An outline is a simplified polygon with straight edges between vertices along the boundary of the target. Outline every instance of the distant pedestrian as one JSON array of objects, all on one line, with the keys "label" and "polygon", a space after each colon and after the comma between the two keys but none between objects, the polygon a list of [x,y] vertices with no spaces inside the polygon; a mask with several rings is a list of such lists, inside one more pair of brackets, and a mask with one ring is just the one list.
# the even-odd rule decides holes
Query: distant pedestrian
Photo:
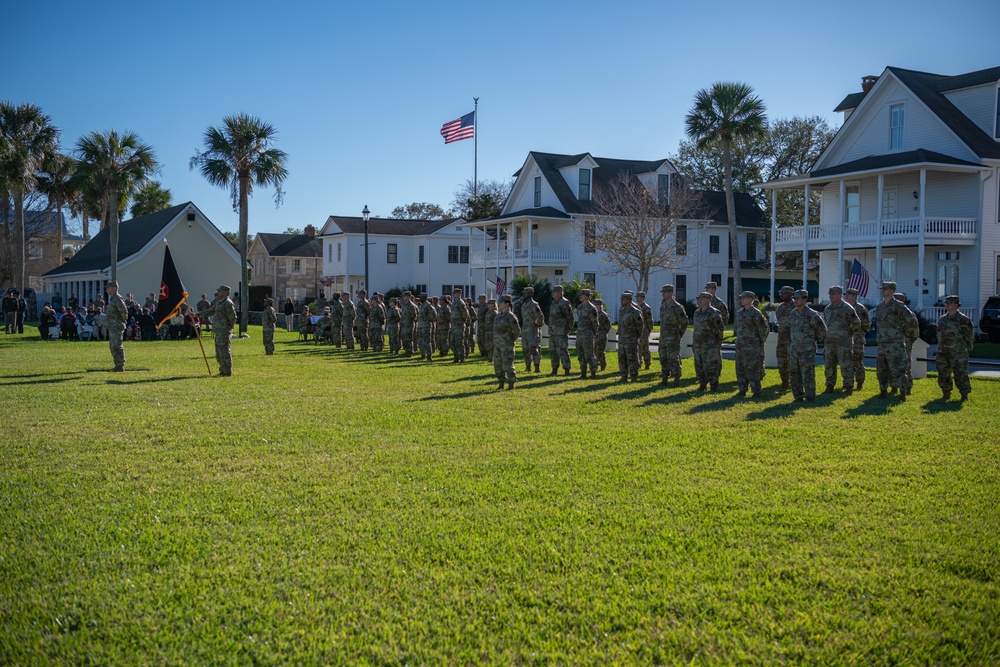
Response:
[{"label": "distant pedestrian", "polygon": [[[288,296],[284,305],[284,312],[286,319],[286,326],[289,333],[293,332],[294,306],[293,302],[290,296]],[[200,301],[198,305],[198,310],[203,309]],[[206,295],[202,294],[202,299],[206,300]]]},{"label": "distant pedestrian", "polygon": [[651,366],[650,337],[653,330],[654,324],[651,307],[646,300],[646,295],[645,291],[639,291],[636,295],[636,305],[642,315],[643,329],[638,342],[638,353],[639,359],[644,365],[644,370],[649,370]]},{"label": "distant pedestrian", "polygon": [[795,307],[792,298],[795,289],[788,285],[781,287],[779,294],[780,304],[771,305],[767,308],[775,313],[778,330],[778,337],[776,351],[778,370],[782,388],[787,390],[790,386],[789,381],[789,347],[790,339],[789,318]]},{"label": "distant pedestrian", "polygon": [[606,370],[606,350],[612,325],[610,316],[604,307],[604,303],[602,299],[595,299],[594,304],[598,311],[598,325],[597,334],[595,340],[595,355],[597,359],[600,370]]},{"label": "distant pedestrian", "polygon": [[400,306],[400,339],[401,347],[405,357],[411,357],[414,352],[414,344],[418,314],[417,306],[412,302],[412,292],[408,290],[403,292],[401,296],[402,302]]},{"label": "distant pedestrian", "polygon": [[710,305],[717,310],[718,310],[723,320],[723,325],[728,325],[730,316],[730,312],[727,303],[716,295],[718,286],[716,282],[712,281],[706,284],[705,289],[711,296],[711,300]]},{"label": "distant pedestrian", "polygon": [[493,329],[494,322],[498,311],[497,302],[496,298],[492,298],[487,301],[486,311],[483,322],[484,326],[483,337],[483,344],[486,351],[486,355],[489,361],[493,361],[493,352],[494,348]]},{"label": "distant pedestrian", "polygon": [[350,294],[346,291],[341,294],[342,318],[342,338],[347,350],[354,350],[355,346],[355,340],[354,336],[356,320],[356,310],[355,306],[350,299]]},{"label": "distant pedestrian", "polygon": [[633,294],[627,290],[621,294],[617,328],[618,342],[619,383],[638,382],[639,361],[638,344],[643,328],[642,313],[632,302]]},{"label": "distant pedestrian", "polygon": [[540,372],[541,350],[540,352],[541,331],[544,324],[544,316],[538,303],[533,299],[534,293],[534,287],[528,286],[523,289],[520,315],[522,350],[526,371],[530,371],[533,364],[535,373]]},{"label": "distant pedestrian", "polygon": [[882,301],[875,307],[873,317],[876,327],[878,352],[877,350],[876,373],[880,388],[880,398],[888,398],[888,389],[899,390],[902,401],[906,401],[905,378],[908,361],[905,340],[905,333],[910,327],[910,311],[901,303],[894,299],[896,283],[892,281],[882,281],[881,288]]},{"label": "distant pedestrian", "polygon": [[357,302],[355,305],[355,324],[354,328],[355,336],[361,351],[368,351],[370,344],[368,327],[371,307],[367,297],[366,289],[362,289],[357,291]]},{"label": "distant pedestrian", "polygon": [[467,357],[467,350],[466,346],[467,338],[467,327],[473,316],[469,311],[467,304],[462,299],[462,287],[456,287],[453,292],[453,301],[449,313],[450,323],[450,344],[454,354],[452,363],[464,363]]},{"label": "distant pedestrian", "polygon": [[232,368],[231,339],[233,329],[237,322],[237,316],[235,304],[229,297],[231,291],[229,286],[221,284],[215,293],[215,299],[212,304],[207,310],[196,313],[198,317],[212,316],[216,354],[216,358],[219,364],[219,376],[232,376]]}]

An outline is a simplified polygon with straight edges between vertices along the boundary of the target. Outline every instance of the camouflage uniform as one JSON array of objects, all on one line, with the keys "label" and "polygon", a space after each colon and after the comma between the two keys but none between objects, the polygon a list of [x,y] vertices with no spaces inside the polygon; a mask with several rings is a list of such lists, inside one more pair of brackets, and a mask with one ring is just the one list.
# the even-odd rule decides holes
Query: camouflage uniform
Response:
[{"label": "camouflage uniform", "polygon": [[325,337],[332,339],[332,318],[328,313],[324,313],[316,323],[315,325],[314,338],[315,342],[320,342]]},{"label": "camouflage uniform", "polygon": [[902,303],[891,299],[879,303],[874,310],[874,318],[877,330],[877,343],[878,347],[876,367],[876,373],[881,391],[884,395],[888,387],[906,392],[906,372],[908,360],[904,333],[909,330],[911,313]]},{"label": "camouflage uniform", "polygon": [[216,354],[216,358],[219,364],[219,376],[231,376],[232,372],[231,337],[233,328],[237,321],[236,311],[234,302],[228,297],[228,289],[226,289],[227,295],[224,299],[217,299],[207,311],[197,313],[200,318],[203,314],[212,316]]},{"label": "camouflage uniform", "polygon": [[946,314],[938,319],[937,325],[938,348],[935,362],[938,375],[938,383],[945,399],[949,398],[952,387],[952,377],[964,401],[972,390],[968,372],[969,356],[973,346],[974,336],[974,324],[970,318],[960,312],[953,315]]},{"label": "camouflage uniform", "polygon": [[438,352],[439,356],[446,356],[450,349],[451,331],[451,318],[452,308],[447,300],[443,297],[438,300],[436,308],[435,335],[435,346]]},{"label": "camouflage uniform", "polygon": [[335,346],[339,348],[343,345],[343,305],[340,298],[334,298],[330,305],[331,311],[332,341]]},{"label": "camouflage uniform", "polygon": [[490,356],[485,347],[485,338],[486,334],[485,327],[485,319],[488,308],[487,302],[483,301],[477,305],[475,313],[476,315],[476,341],[480,356],[486,357]]},{"label": "camouflage uniform", "polygon": [[488,304],[485,313],[483,321],[483,343],[485,347],[487,357],[491,362],[493,359],[494,342],[493,335],[493,329],[495,318],[498,311],[494,308],[490,308],[490,305],[496,305],[495,299],[491,299]]},{"label": "camouflage uniform", "polygon": [[597,333],[598,323],[598,309],[588,300],[580,302],[576,309],[577,329],[576,346],[578,361],[581,371],[580,378],[585,378],[589,366],[591,378],[596,377],[596,373],[598,364],[594,349],[594,344]]},{"label": "camouflage uniform", "polygon": [[379,352],[383,351],[384,345],[384,328],[386,317],[386,311],[384,307],[378,299],[372,299],[369,303],[369,307],[370,311],[368,325],[368,338],[371,349],[375,352]]},{"label": "camouflage uniform", "polygon": [[342,300],[342,335],[344,344],[348,350],[353,350],[355,345],[354,337],[354,333],[356,317],[356,308],[349,298],[347,299]]},{"label": "camouflage uniform", "polygon": [[[778,327],[778,338],[776,351],[778,370],[783,388],[789,387],[789,365],[790,361],[789,352],[790,337],[789,318],[795,307],[793,301],[779,303],[774,309]],[[788,288],[789,293],[795,291]],[[783,286],[782,291],[787,291]]]},{"label": "camouflage uniform", "polygon": [[853,306],[858,316],[862,331],[863,332],[852,335],[852,363],[855,379],[855,386],[858,391],[862,390],[866,375],[864,360],[865,334],[869,329],[871,324],[871,317],[867,308],[862,304],[854,302]]},{"label": "camouflage uniform", "polygon": [[571,362],[568,350],[568,336],[574,324],[574,316],[573,309],[570,303],[562,294],[561,288],[553,293],[559,295],[558,299],[554,299],[550,307],[548,320],[549,328],[549,351],[552,368],[551,374],[556,374],[561,364],[566,375],[570,374]]},{"label": "camouflage uniform", "polygon": [[909,324],[904,330],[904,341],[906,352],[905,389],[907,395],[911,394],[913,385],[912,372],[912,353],[913,345],[919,337],[919,322],[914,312],[907,307],[909,314]]},{"label": "camouflage uniform", "polygon": [[522,350],[527,372],[530,370],[533,363],[536,372],[540,371],[541,354],[540,349],[541,329],[544,323],[544,316],[538,303],[533,300],[533,291],[525,290],[520,310],[521,314],[521,328]]},{"label": "camouflage uniform", "polygon": [[606,351],[610,332],[612,328],[612,324],[608,312],[604,309],[602,300],[595,300],[595,305],[598,309],[598,323],[597,334],[595,338],[595,355],[599,365],[599,369],[603,371],[606,367]]},{"label": "camouflage uniform", "polygon": [[355,335],[360,348],[363,352],[369,349],[369,345],[368,326],[371,309],[369,301],[363,296],[359,295],[356,306]]},{"label": "camouflage uniform", "polygon": [[630,381],[634,382],[638,381],[639,362],[638,345],[643,329],[643,321],[641,309],[632,304],[630,297],[625,304],[621,306],[618,315],[618,357],[620,380],[622,382]]},{"label": "camouflage uniform", "polygon": [[418,341],[422,358],[431,360],[434,348],[435,324],[437,316],[436,310],[428,298],[419,308],[417,324]]},{"label": "camouflage uniform", "polygon": [[273,355],[274,351],[274,337],[277,320],[277,316],[274,308],[269,304],[264,310],[262,314],[262,336],[266,355]]},{"label": "camouflage uniform", "polygon": [[710,303],[711,307],[718,310],[723,320],[723,324],[726,325],[729,323],[730,313],[729,309],[725,301],[713,294]]},{"label": "camouflage uniform", "polygon": [[822,315],[827,331],[825,341],[824,360],[826,387],[827,394],[832,392],[836,383],[837,365],[839,365],[845,390],[852,393],[855,383],[853,348],[855,335],[863,335],[862,324],[854,308],[844,300],[836,304],[831,303],[824,310]]},{"label": "camouflage uniform", "polygon": [[502,389],[505,380],[509,389],[513,389],[516,379],[514,344],[520,332],[518,320],[509,310],[501,311],[495,315],[493,323],[493,361],[495,374]]},{"label": "camouflage uniform", "polygon": [[109,337],[109,348],[115,365],[113,370],[120,371],[124,370],[125,358],[123,340],[126,324],[128,320],[128,311],[124,300],[117,292],[110,296],[105,324]]},{"label": "camouflage uniform", "polygon": [[741,308],[737,313],[735,319],[736,347],[736,374],[739,393],[744,394],[749,388],[755,398],[760,395],[762,378],[761,369],[761,360],[764,355],[764,346],[769,331],[767,320],[757,307],[751,306]]},{"label": "camouflage uniform", "polygon": [[465,361],[467,353],[465,344],[466,342],[466,329],[471,317],[467,306],[460,298],[455,300],[450,312],[450,329],[451,345],[454,352],[453,363],[460,363]]},{"label": "camouflage uniform", "polygon": [[[818,343],[824,340],[827,326],[819,313],[805,304],[800,311],[797,307],[789,317],[790,337],[790,381],[794,400],[814,400],[816,395],[815,372],[815,361]],[[799,289],[795,295],[805,292]],[[808,297],[804,294],[803,299]]]},{"label": "camouflage uniform", "polygon": [[471,299],[465,299],[465,305],[470,317],[465,326],[465,359],[476,350],[476,324],[477,320],[475,311],[475,307]]},{"label": "camouflage uniform", "polygon": [[418,317],[418,309],[411,299],[403,301],[400,307],[400,341],[402,349],[406,357],[412,356],[414,351],[414,343],[416,324]]},{"label": "camouflage uniform", "polygon": [[387,309],[386,320],[387,324],[386,328],[389,342],[389,354],[396,355],[400,351],[401,347],[400,333],[401,329],[400,322],[401,324],[400,308],[394,303],[390,303]]},{"label": "camouflage uniform", "polygon": [[[649,369],[651,365],[650,337],[654,327],[654,322],[651,307],[644,299],[642,302],[635,305],[641,310],[643,325],[643,329],[638,342],[638,353],[640,360],[644,363],[645,369]],[[645,297],[644,293],[641,293]]]},{"label": "camouflage uniform", "polygon": [[661,366],[661,383],[666,384],[670,377],[674,377],[675,385],[679,385],[681,374],[681,340],[689,324],[689,319],[683,306],[673,298],[673,290],[662,292],[671,294],[669,300],[661,301],[659,314],[660,326],[660,332],[658,344],[658,354]]},{"label": "camouflage uniform", "polygon": [[714,391],[717,387],[721,370],[721,347],[725,326],[720,312],[711,306],[709,299],[704,308],[696,309],[692,318],[694,326],[692,346],[694,357],[695,373],[702,391],[709,384]]}]

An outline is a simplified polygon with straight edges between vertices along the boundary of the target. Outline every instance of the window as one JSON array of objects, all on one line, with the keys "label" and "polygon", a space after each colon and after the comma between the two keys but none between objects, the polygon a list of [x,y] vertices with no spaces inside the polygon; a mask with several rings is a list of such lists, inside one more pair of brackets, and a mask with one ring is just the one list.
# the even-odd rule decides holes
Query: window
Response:
[{"label": "window", "polygon": [[593,272],[585,272],[583,275],[583,282],[593,287],[596,287],[596,274]]},{"label": "window", "polygon": [[903,136],[905,109],[903,104],[895,104],[890,106],[890,111],[889,150],[896,150],[902,149],[903,145]]},{"label": "window", "polygon": [[657,201],[660,206],[665,206],[669,203],[670,187],[670,174],[657,174]]},{"label": "window", "polygon": [[936,259],[939,261],[956,261],[960,258],[960,254],[957,250],[952,252],[940,252],[936,253]]},{"label": "window", "polygon": [[757,233],[748,233],[746,237],[746,261],[757,261]]},{"label": "window", "polygon": [[897,189],[883,189],[882,212],[882,219],[897,219]]},{"label": "window", "polygon": [[717,235],[710,235],[709,240],[709,252],[713,254],[718,254],[720,251],[720,237]]},{"label": "window", "polygon": [[852,223],[860,222],[860,210],[861,200],[860,183],[855,182],[846,184],[845,193],[845,222]]},{"label": "window", "polygon": [[337,260],[338,262],[342,261],[342,245],[339,241],[337,244]]},{"label": "window", "polygon": [[470,260],[469,255],[469,246],[462,245],[464,246],[459,246],[459,263],[465,264],[469,264]]},{"label": "window", "polygon": [[331,262],[333,261],[333,245],[328,243],[327,248],[327,260]]},{"label": "window", "polygon": [[683,303],[688,300],[687,291],[686,274],[677,274],[675,277],[675,297],[677,301]]},{"label": "window", "polygon": [[515,249],[521,249],[523,246],[522,240],[523,238],[522,227],[518,224],[515,228]]},{"label": "window", "polygon": [[590,200],[591,196],[591,169],[587,169],[581,168],[579,171],[579,187],[578,198],[581,200]]},{"label": "window", "polygon": [[28,239],[28,260],[38,260],[43,258],[43,245],[38,239]]},{"label": "window", "polygon": [[584,253],[596,253],[596,223],[591,220],[584,221]]},{"label": "window", "polygon": [[294,274],[302,274],[302,261],[299,259],[292,259],[290,265],[289,273]]},{"label": "window", "polygon": [[537,175],[534,179],[534,207],[541,207],[541,177]]},{"label": "window", "polygon": [[711,274],[710,281],[715,283],[719,286],[723,285],[722,278],[722,274]]},{"label": "window", "polygon": [[392,264],[397,263],[397,253],[398,245],[394,243],[387,243],[387,263]]},{"label": "window", "polygon": [[895,256],[883,256],[882,261],[882,270],[881,281],[896,281],[896,260]]},{"label": "window", "polygon": [[947,296],[953,294],[957,294],[959,290],[959,265],[957,261],[939,262],[937,269],[937,299],[942,300]]},{"label": "window", "polygon": [[447,255],[448,259],[448,263],[459,263],[459,246],[448,246],[448,253]]},{"label": "window", "polygon": [[427,285],[425,284],[417,284],[415,287],[415,294],[418,295],[427,292]]},{"label": "window", "polygon": [[[425,261],[425,247],[421,244],[418,248],[418,263],[423,264]],[[425,289],[421,291],[427,291]]]},{"label": "window", "polygon": [[441,296],[453,296],[454,290],[459,289],[462,291],[462,298],[469,298],[476,299],[476,291],[474,285],[459,285],[443,284],[441,290]]},{"label": "window", "polygon": [[676,231],[676,249],[675,251],[677,255],[687,255],[688,231],[688,227],[685,225],[678,225]]}]

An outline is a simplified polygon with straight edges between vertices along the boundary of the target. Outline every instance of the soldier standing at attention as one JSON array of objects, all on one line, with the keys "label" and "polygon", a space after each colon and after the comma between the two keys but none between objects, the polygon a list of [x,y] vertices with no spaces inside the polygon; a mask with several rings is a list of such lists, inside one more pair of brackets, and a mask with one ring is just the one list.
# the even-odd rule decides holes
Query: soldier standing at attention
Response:
[{"label": "soldier standing at attention", "polygon": [[783,286],[779,292],[780,303],[776,306],[770,304],[767,310],[774,310],[778,328],[778,338],[776,352],[778,369],[782,388],[787,390],[790,386],[789,381],[789,344],[790,340],[789,317],[795,308],[792,298],[795,289],[790,286]]},{"label": "soldier standing at attention", "polygon": [[106,287],[109,297],[108,308],[105,325],[109,336],[109,347],[114,363],[113,372],[124,372],[125,358],[123,343],[124,332],[128,318],[128,311],[124,300],[118,293],[118,282],[109,282]]},{"label": "soldier standing at attention", "polygon": [[367,293],[365,288],[357,291],[357,303],[355,306],[356,313],[355,328],[355,335],[361,351],[366,351],[369,349],[368,326],[370,314],[370,304],[367,298]]},{"label": "soldier standing at attention", "polygon": [[275,310],[273,306],[274,302],[270,297],[265,300],[265,307],[262,316],[262,334],[264,347],[266,355],[273,355],[274,351],[274,337],[277,318]]},{"label": "soldier standing at attention", "polygon": [[674,286],[666,283],[661,289],[661,300],[659,317],[660,323],[660,332],[658,344],[658,354],[661,365],[661,384],[666,385],[670,377],[674,377],[674,386],[679,386],[681,375],[681,340],[689,324],[689,319],[683,306],[674,299]]},{"label": "soldier standing at attention", "polygon": [[435,345],[438,351],[438,355],[442,357],[446,356],[450,348],[451,328],[451,297],[443,294],[440,298],[436,297],[431,297],[431,302],[436,311],[435,332]]},{"label": "soldier standing at attention", "polygon": [[465,327],[465,359],[476,350],[476,333],[475,329],[477,320],[475,306],[471,298],[465,298],[465,305],[470,317]]},{"label": "soldier standing at attention", "polygon": [[790,317],[790,380],[794,401],[814,401],[816,396],[815,377],[815,362],[818,344],[824,340],[826,332],[826,326],[822,317],[807,305],[808,295],[807,290],[796,290],[793,294],[795,309]]},{"label": "soldier standing at attention", "polygon": [[401,348],[400,333],[401,329],[400,322],[401,324],[400,311],[398,305],[398,299],[394,298],[389,299],[386,315],[386,326],[389,343],[389,352],[392,356],[398,354]]},{"label": "soldier standing at attention", "polygon": [[638,344],[643,328],[642,313],[632,302],[632,293],[628,291],[621,294],[618,318],[618,358],[620,378],[618,383],[637,382],[639,367]]},{"label": "soldier standing at attention", "polygon": [[639,357],[644,363],[644,369],[649,371],[651,364],[650,339],[654,324],[651,307],[646,301],[646,292],[640,291],[636,294],[637,306],[641,311],[643,323],[643,330],[638,342],[638,351]]},{"label": "soldier standing at attention", "polygon": [[514,343],[521,332],[518,321],[511,311],[512,296],[506,294],[500,297],[500,311],[496,315],[493,322],[493,341],[494,345],[493,354],[494,371],[499,383],[499,389],[503,389],[506,380],[508,390],[513,390],[516,379]]},{"label": "soldier standing at attention", "polygon": [[695,372],[699,385],[699,391],[703,391],[709,386],[713,392],[717,390],[721,368],[721,347],[725,326],[720,312],[711,306],[712,294],[706,291],[698,294],[696,298],[697,307],[693,316],[694,329],[692,346],[694,358]]},{"label": "soldier standing at attention", "polygon": [[728,325],[730,314],[727,304],[720,298],[716,296],[717,288],[717,282],[708,282],[705,289],[711,296],[711,301],[710,305],[717,310],[718,310],[723,320],[723,325]]},{"label": "soldier standing at attention", "polygon": [[579,379],[586,379],[588,366],[591,378],[596,378],[597,366],[597,360],[594,350],[594,345],[597,333],[598,321],[598,309],[590,302],[591,296],[591,289],[580,289],[579,296],[580,305],[576,308],[576,317],[578,324],[576,342],[576,349],[581,371]]},{"label": "soldier standing at attention", "polygon": [[400,341],[405,357],[411,357],[414,352],[414,337],[418,313],[417,307],[412,300],[412,292],[407,290],[402,293],[402,303],[400,307]]},{"label": "soldier standing at attention", "polygon": [[740,309],[735,317],[736,345],[736,371],[739,396],[744,397],[749,387],[753,398],[760,398],[762,375],[762,361],[764,354],[764,347],[768,332],[768,324],[766,318],[755,305],[756,295],[751,291],[744,291],[739,296]]},{"label": "soldier standing at attention", "polygon": [[871,326],[871,319],[867,307],[857,302],[859,291],[854,288],[848,288],[845,292],[845,299],[855,310],[862,328],[862,332],[852,336],[852,362],[855,378],[855,388],[858,392],[862,390],[865,378],[864,352],[865,342],[865,334]]},{"label": "soldier standing at attention", "polygon": [[825,394],[833,394],[836,383],[837,366],[839,365],[846,396],[852,394],[855,382],[853,353],[854,335],[863,334],[862,324],[855,310],[850,304],[843,300],[843,287],[836,285],[829,288],[830,303],[824,310],[822,315],[827,331],[825,341],[824,361],[826,385]]},{"label": "soldier standing at attention", "polygon": [[478,304],[475,312],[476,316],[476,342],[478,346],[480,356],[487,357],[490,355],[486,350],[485,345],[485,319],[488,306],[486,294],[478,296]]},{"label": "soldier standing at attention", "polygon": [[354,333],[356,318],[356,310],[355,305],[351,302],[349,292],[343,292],[341,296],[342,316],[342,338],[347,350],[353,350],[355,345]]},{"label": "soldier standing at attention", "polygon": [[487,302],[484,320],[483,341],[485,348],[487,357],[491,362],[493,359],[493,351],[494,347],[493,334],[493,327],[497,311],[497,300],[490,298]]},{"label": "soldier standing at attention", "polygon": [[893,297],[897,284],[892,281],[883,281],[881,287],[882,301],[874,308],[874,316],[877,332],[877,352],[876,373],[880,387],[880,398],[888,398],[887,388],[901,389],[901,399],[905,402],[905,377],[907,362],[907,356],[904,338],[904,333],[910,326],[910,314],[908,309]]},{"label": "soldier standing at attention", "polygon": [[609,335],[612,328],[612,324],[608,313],[604,308],[604,303],[602,299],[595,299],[594,304],[598,311],[598,323],[597,334],[595,340],[595,355],[598,361],[600,371],[606,369],[606,351]]},{"label": "soldier standing at attention", "polygon": [[369,343],[372,351],[377,352],[383,351],[384,345],[384,328],[386,317],[386,311],[381,301],[381,293],[375,292],[369,302],[369,311],[368,334]]},{"label": "soldier standing at attention", "polygon": [[331,315],[332,343],[339,349],[343,344],[343,308],[341,293],[337,292],[330,295],[333,297],[330,305]]},{"label": "soldier standing at attention", "polygon": [[437,316],[436,310],[429,299],[426,293],[421,293],[420,297],[421,303],[418,313],[418,322],[417,327],[421,358],[429,361],[433,361],[433,343],[435,332],[434,326]]},{"label": "soldier standing at attention", "polygon": [[570,303],[563,295],[563,288],[560,284],[551,289],[552,301],[549,312],[549,350],[551,365],[551,375],[557,375],[561,363],[565,375],[570,375],[571,363],[568,350],[568,336],[574,324],[574,317],[573,308]]},{"label": "soldier standing at attention", "polygon": [[535,373],[540,372],[540,365],[541,355],[540,348],[541,330],[544,323],[544,316],[538,303],[533,299],[534,287],[529,286],[524,288],[522,295],[521,312],[521,328],[522,349],[527,371],[530,371],[533,363]]},{"label": "soldier standing at attention", "polygon": [[905,306],[909,312],[909,326],[904,329],[904,342],[906,350],[906,363],[905,380],[904,384],[906,395],[910,395],[912,392],[913,379],[912,378],[912,351],[913,345],[919,337],[919,322],[914,312],[908,308],[906,294],[899,291],[894,294],[894,299]]},{"label": "soldier standing at attention", "polygon": [[222,284],[215,292],[215,300],[207,310],[196,312],[199,317],[211,314],[213,327],[216,352],[216,358],[219,364],[219,376],[232,376],[231,334],[237,320],[235,305],[229,297],[230,287]]},{"label": "soldier standing at attention", "polygon": [[466,328],[472,317],[465,302],[461,299],[462,288],[458,287],[453,290],[453,305],[449,311],[450,325],[450,341],[454,354],[452,363],[464,363],[466,356]]},{"label": "soldier standing at attention", "polygon": [[944,301],[946,312],[937,322],[938,349],[935,362],[938,374],[938,382],[944,400],[950,399],[952,388],[952,376],[961,396],[961,401],[966,401],[971,390],[968,372],[969,357],[974,343],[974,324],[971,319],[959,311],[960,301],[958,295],[948,295]]}]

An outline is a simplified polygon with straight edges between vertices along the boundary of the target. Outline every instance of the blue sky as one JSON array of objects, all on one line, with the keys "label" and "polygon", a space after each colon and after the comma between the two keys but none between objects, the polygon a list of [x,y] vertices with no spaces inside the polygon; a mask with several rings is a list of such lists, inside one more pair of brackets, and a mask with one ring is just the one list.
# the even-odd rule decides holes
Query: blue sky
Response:
[{"label": "blue sky", "polygon": [[366,203],[375,215],[387,216],[395,206],[423,200],[448,206],[459,186],[473,175],[473,140],[444,145],[439,126],[472,110],[474,96],[479,96],[479,179],[505,179],[518,169],[530,150],[634,159],[658,159],[675,153],[684,131],[684,118],[697,91],[719,80],[743,81],[756,88],[772,118],[820,114],[836,128],[841,119],[831,111],[846,94],[860,90],[861,75],[881,73],[886,65],[953,74],[1000,65],[996,28],[1000,23],[998,0],[953,0],[947,3],[849,0],[831,5],[797,2],[688,2],[637,0],[630,2],[305,2],[67,2],[9,3],[4,12],[0,99],[39,104],[63,133],[62,148],[69,151],[80,136],[92,130],[131,129],[153,146],[161,163],[159,178],[177,203],[192,200],[223,230],[237,230],[227,191],[211,187],[187,166],[206,129],[230,113],[251,112],[279,129],[277,146],[289,153],[284,205],[275,209],[270,190],[257,191],[250,204],[251,233],[322,224],[330,214],[358,215]]}]

